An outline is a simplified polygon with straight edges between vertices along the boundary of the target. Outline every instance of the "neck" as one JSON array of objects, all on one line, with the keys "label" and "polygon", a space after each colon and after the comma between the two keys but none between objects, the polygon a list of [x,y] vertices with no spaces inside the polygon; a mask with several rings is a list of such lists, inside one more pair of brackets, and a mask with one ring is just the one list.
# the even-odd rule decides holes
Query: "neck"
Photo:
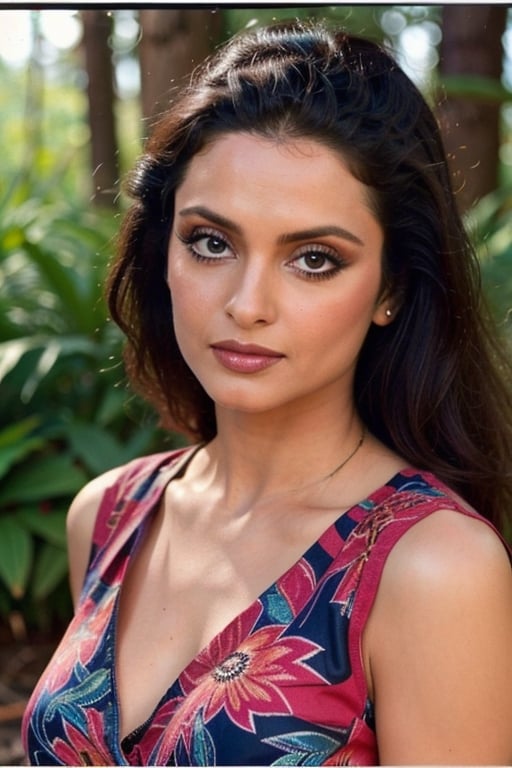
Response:
[{"label": "neck", "polygon": [[351,409],[340,412],[335,419],[331,413],[328,418],[313,408],[307,415],[279,417],[275,414],[258,415],[226,413],[218,413],[218,435],[207,448],[211,483],[221,497],[226,509],[243,511],[267,500],[298,491],[320,490],[321,486],[343,473],[343,463],[354,458],[361,442],[363,427],[355,411]]}]

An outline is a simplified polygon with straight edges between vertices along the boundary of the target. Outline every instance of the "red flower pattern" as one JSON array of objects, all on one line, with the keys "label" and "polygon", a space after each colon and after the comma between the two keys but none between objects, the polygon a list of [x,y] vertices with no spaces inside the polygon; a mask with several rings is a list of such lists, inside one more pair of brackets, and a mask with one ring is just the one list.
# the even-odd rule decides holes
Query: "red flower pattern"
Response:
[{"label": "red flower pattern", "polygon": [[87,735],[70,723],[64,721],[66,740],[57,737],[53,742],[53,748],[56,756],[64,765],[73,766],[108,766],[112,764],[112,758],[104,741],[103,721],[101,713],[93,709],[87,709],[85,713],[87,722]]},{"label": "red flower pattern", "polygon": [[[210,644],[189,666],[180,677],[184,697],[163,735],[156,760],[159,764],[171,753],[176,739],[181,736],[188,745],[194,720],[198,710],[202,710],[204,721],[209,722],[223,709],[233,722],[246,731],[255,732],[254,715],[289,714],[292,709],[286,697],[286,687],[300,681],[301,685],[325,683],[324,679],[306,664],[307,660],[322,649],[317,644],[300,637],[281,635],[286,626],[278,625],[266,626],[250,634],[250,627],[262,609],[258,602],[232,623],[225,632],[219,634]],[[226,647],[232,649],[226,655]]]},{"label": "red flower pattern", "polygon": [[50,694],[64,687],[68,681],[74,668],[78,665],[86,665],[91,660],[101,643],[107,625],[111,619],[112,606],[117,595],[117,589],[105,593],[103,600],[96,605],[92,599],[85,600],[80,610],[70,625],[55,654],[58,662],[51,665],[49,674],[45,678],[45,690]]}]

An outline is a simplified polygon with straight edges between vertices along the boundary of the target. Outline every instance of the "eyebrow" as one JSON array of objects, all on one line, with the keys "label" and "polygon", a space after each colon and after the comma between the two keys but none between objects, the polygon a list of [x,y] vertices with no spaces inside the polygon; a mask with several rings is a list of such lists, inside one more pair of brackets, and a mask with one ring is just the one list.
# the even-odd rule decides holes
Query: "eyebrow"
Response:
[{"label": "eyebrow", "polygon": [[[350,231],[342,227],[335,225],[327,225],[298,231],[281,235],[278,239],[279,244],[285,244],[303,240],[315,239],[319,237],[328,236],[336,236],[358,245],[363,246],[364,242],[357,236]],[[179,211],[179,216],[198,215],[206,219],[219,226],[230,230],[237,234],[242,235],[242,230],[238,224],[204,206],[190,206]]]},{"label": "eyebrow", "polygon": [[240,235],[242,234],[241,228],[235,223],[229,219],[203,206],[193,206],[182,209],[179,213],[180,216],[194,215],[198,215],[216,224],[221,227],[228,229]]},{"label": "eyebrow", "polygon": [[302,230],[284,235],[279,238],[279,243],[289,243],[301,240],[313,239],[324,236],[336,236],[362,246],[364,245],[363,241],[357,236],[345,228],[335,225],[327,225],[309,229]]}]

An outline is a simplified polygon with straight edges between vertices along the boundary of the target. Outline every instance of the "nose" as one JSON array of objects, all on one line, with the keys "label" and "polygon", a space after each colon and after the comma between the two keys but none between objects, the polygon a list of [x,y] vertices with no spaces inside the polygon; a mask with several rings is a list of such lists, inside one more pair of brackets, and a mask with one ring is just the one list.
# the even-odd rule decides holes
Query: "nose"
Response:
[{"label": "nose", "polygon": [[276,318],[276,280],[277,276],[264,260],[253,259],[240,264],[235,276],[225,308],[226,313],[242,328],[249,328],[255,325],[265,325],[273,323]]}]

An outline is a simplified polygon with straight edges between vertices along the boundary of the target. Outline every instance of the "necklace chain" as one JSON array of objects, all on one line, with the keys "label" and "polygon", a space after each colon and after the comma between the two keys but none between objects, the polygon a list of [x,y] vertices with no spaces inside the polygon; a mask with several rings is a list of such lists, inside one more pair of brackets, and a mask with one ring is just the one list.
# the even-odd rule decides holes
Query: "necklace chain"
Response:
[{"label": "necklace chain", "polygon": [[[348,464],[361,448],[365,440],[366,434],[366,430],[364,426],[360,437],[355,447],[343,461],[327,474],[316,480],[313,480],[300,486],[275,493],[260,500],[261,503],[267,503],[275,500],[283,496],[313,487],[329,480],[335,476],[339,472]],[[186,465],[187,467],[190,460],[199,450],[204,444],[200,444],[193,452],[192,456],[189,456]],[[178,469],[178,475],[180,474]]]},{"label": "necklace chain", "polygon": [[355,455],[359,450],[363,444],[365,439],[366,434],[366,430],[363,428],[360,438],[356,446],[350,454],[343,461],[321,480],[317,482],[325,481],[331,478],[341,470]]},{"label": "necklace chain", "polygon": [[361,435],[357,444],[347,457],[329,473],[319,479],[294,488],[278,492],[277,493],[263,499],[262,502],[268,503],[269,501],[273,501],[283,496],[307,489],[313,486],[318,485],[329,480],[337,474],[340,470],[346,466],[357,453],[363,444],[366,436],[366,429],[363,428]]}]

